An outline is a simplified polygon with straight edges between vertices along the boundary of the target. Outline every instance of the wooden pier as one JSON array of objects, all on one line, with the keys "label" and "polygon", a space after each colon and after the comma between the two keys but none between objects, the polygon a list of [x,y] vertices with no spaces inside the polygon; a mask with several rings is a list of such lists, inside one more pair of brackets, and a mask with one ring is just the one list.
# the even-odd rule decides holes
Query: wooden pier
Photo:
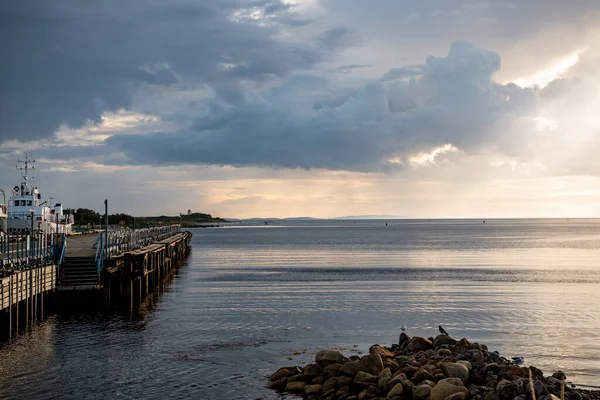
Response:
[{"label": "wooden pier", "polygon": [[134,236],[128,233],[120,236],[116,233],[111,237],[109,233],[108,247],[102,247],[105,241],[101,238],[81,236],[70,238],[67,254],[62,264],[57,289],[62,298],[74,295],[79,297],[84,296],[89,299],[102,300],[103,305],[131,305],[138,303],[178,266],[182,264],[190,249],[191,233],[171,230],[163,233],[139,232]]},{"label": "wooden pier", "polygon": [[57,276],[57,269],[56,265],[47,265],[31,269],[14,273],[0,278],[0,322],[7,325],[1,332],[0,337],[7,335],[10,337],[21,328],[32,325],[37,321],[43,319],[45,304],[49,304],[48,296],[52,294],[56,288]]},{"label": "wooden pier", "polygon": [[[181,232],[180,226],[168,226],[133,231],[125,230],[109,232],[107,239],[105,233],[73,236],[55,242],[61,244],[43,253],[44,261],[33,265],[30,258],[20,258],[28,263],[19,266],[13,262],[9,269],[0,270],[0,337],[9,336],[43,318],[44,312],[56,303],[62,308],[76,307],[93,310],[99,305],[106,306],[126,305],[131,309],[183,263],[190,250],[191,232]],[[48,258],[51,250],[55,260]]]}]

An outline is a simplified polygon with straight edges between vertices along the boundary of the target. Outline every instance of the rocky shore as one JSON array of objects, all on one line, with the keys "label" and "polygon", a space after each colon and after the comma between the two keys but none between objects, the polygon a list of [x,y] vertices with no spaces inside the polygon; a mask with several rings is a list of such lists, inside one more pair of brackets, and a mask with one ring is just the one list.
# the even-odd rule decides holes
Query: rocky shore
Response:
[{"label": "rocky shore", "polygon": [[565,373],[553,370],[550,375],[545,375],[539,368],[514,365],[511,361],[488,349],[486,345],[470,342],[466,339],[456,340],[446,335],[440,335],[434,338],[410,337],[402,333],[397,344],[387,347],[376,345],[370,346],[369,355],[345,357],[340,351],[322,350],[315,355],[315,363],[301,367],[297,366],[281,368],[269,377],[269,388],[283,393],[294,394],[307,399],[346,400],[384,399],[395,400],[525,400],[600,400],[600,392],[575,389],[567,384]]}]

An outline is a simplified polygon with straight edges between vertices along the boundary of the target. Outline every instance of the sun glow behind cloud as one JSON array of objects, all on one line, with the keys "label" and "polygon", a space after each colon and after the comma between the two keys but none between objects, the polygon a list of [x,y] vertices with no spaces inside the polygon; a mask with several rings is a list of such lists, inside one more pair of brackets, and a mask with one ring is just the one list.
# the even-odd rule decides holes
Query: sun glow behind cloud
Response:
[{"label": "sun glow behind cloud", "polygon": [[575,53],[561,59],[546,69],[540,70],[528,77],[519,78],[514,82],[521,87],[532,87],[536,86],[542,88],[546,86],[555,79],[562,77],[567,70],[577,64],[580,58],[580,54],[584,51],[577,51]]}]

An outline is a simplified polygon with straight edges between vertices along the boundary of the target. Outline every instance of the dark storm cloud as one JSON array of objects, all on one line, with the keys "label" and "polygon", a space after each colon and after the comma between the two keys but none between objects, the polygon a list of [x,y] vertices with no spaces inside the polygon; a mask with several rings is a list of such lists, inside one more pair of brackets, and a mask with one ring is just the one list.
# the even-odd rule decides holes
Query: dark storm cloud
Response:
[{"label": "dark storm cloud", "polygon": [[[427,57],[421,64],[392,68],[374,80],[346,75],[317,69],[320,63],[334,60],[335,51],[363,43],[359,37],[375,23],[390,29],[384,39],[396,42],[390,58],[404,61],[407,50],[435,37],[436,47],[450,38],[450,22],[464,26],[467,20],[490,22],[489,28],[500,34],[514,18],[515,31],[526,31],[520,11],[533,18],[532,26],[545,26],[547,20],[534,14],[530,5],[505,2],[418,1],[399,8],[397,1],[383,0],[379,8],[360,2],[327,1],[321,4],[333,15],[350,15],[351,28],[334,23],[295,40],[289,29],[311,22],[280,1],[240,1],[206,0],[200,5],[179,1],[115,2],[60,2],[26,0],[22,2],[0,2],[0,45],[9,62],[0,63],[0,142],[16,138],[24,141],[51,137],[61,123],[78,129],[88,120],[98,122],[103,112],[122,108],[151,115],[171,124],[169,129],[150,129],[129,134],[105,128],[109,138],[89,146],[76,146],[67,139],[46,140],[37,154],[56,160],[79,158],[107,164],[152,164],[156,165],[203,164],[289,168],[378,171],[401,167],[412,154],[451,144],[470,154],[492,150],[513,157],[529,157],[532,149],[522,133],[535,130],[532,121],[540,91],[495,83],[491,77],[500,70],[500,55],[462,41],[453,42],[446,57]],[[344,72],[376,64],[366,57],[333,71]],[[564,6],[548,1],[548,20],[553,22]],[[580,1],[581,10],[563,10],[570,22],[592,3]],[[548,86],[562,92],[558,83]]]},{"label": "dark storm cloud", "polygon": [[[131,107],[131,84],[173,85],[182,79],[207,82],[217,92],[224,91],[223,96],[236,97],[238,81],[264,81],[271,78],[284,76],[295,70],[308,69],[328,56],[321,47],[326,46],[328,51],[344,45],[348,33],[342,28],[326,32],[313,43],[285,43],[273,37],[284,24],[297,25],[310,23],[307,19],[298,17],[279,1],[240,1],[206,0],[197,5],[182,0],[133,2],[109,1],[83,2],[75,0],[57,2],[42,0],[0,1],[0,47],[2,58],[0,65],[0,143],[10,139],[29,140],[52,136],[58,125],[80,126],[88,120],[97,121],[104,111]],[[244,10],[260,10],[269,23],[261,27],[250,18],[245,18]]]},{"label": "dark storm cloud", "polygon": [[466,42],[455,42],[446,57],[428,57],[424,65],[409,70],[422,72],[409,80],[371,80],[333,105],[305,108],[286,102],[285,96],[294,93],[297,98],[314,97],[316,88],[332,86],[322,79],[298,79],[281,90],[264,94],[258,99],[248,99],[243,103],[225,106],[219,98],[212,101],[213,112],[195,121],[193,128],[174,133],[153,133],[142,135],[114,135],[104,142],[105,152],[121,152],[126,163],[167,165],[185,163],[248,166],[264,166],[278,168],[322,168],[338,170],[379,171],[395,167],[386,159],[405,156],[414,151],[430,151],[432,147],[451,143],[463,150],[475,152],[487,146],[500,147],[503,153],[519,155],[526,151],[520,144],[521,119],[535,103],[535,92],[512,85],[500,85],[492,81],[492,76],[500,67],[500,58],[496,53],[476,48]]}]

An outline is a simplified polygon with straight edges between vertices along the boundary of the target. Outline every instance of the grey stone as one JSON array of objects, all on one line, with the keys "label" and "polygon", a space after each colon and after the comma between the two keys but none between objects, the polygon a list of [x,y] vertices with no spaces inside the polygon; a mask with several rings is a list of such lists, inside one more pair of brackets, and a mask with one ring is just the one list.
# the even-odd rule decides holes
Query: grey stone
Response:
[{"label": "grey stone", "polygon": [[469,379],[469,370],[465,365],[457,363],[444,363],[443,366],[445,372],[448,377],[455,377],[460,378],[463,384],[467,384]]},{"label": "grey stone", "polygon": [[305,394],[308,395],[316,395],[320,394],[322,390],[322,386],[317,384],[318,385],[309,385],[305,386],[304,391]]},{"label": "grey stone", "polygon": [[423,385],[417,385],[412,388],[412,392],[413,400],[425,400],[429,398],[432,387],[426,384],[421,384]]},{"label": "grey stone", "polygon": [[344,358],[342,354],[338,351],[326,350],[321,350],[316,354],[315,359],[316,363],[323,368],[328,365],[338,363],[340,364],[343,363]]},{"label": "grey stone", "polygon": [[418,383],[424,380],[431,380],[431,381],[435,380],[435,379],[431,373],[422,368],[416,372],[411,378],[411,379],[414,383]]},{"label": "grey stone", "polygon": [[434,340],[434,344],[436,347],[444,345],[452,345],[456,344],[457,341],[451,337],[446,335],[438,335]]},{"label": "grey stone", "polygon": [[507,380],[501,380],[496,387],[496,392],[504,399],[512,399],[519,394],[517,386],[514,382]]},{"label": "grey stone", "polygon": [[293,393],[303,393],[306,385],[304,382],[289,382],[286,386],[285,391]]},{"label": "grey stone", "polygon": [[361,360],[367,367],[369,372],[374,375],[378,375],[384,368],[383,361],[380,355],[375,353],[376,354],[371,354],[363,356]]},{"label": "grey stone", "polygon": [[343,365],[340,370],[340,374],[342,374],[353,377],[360,371],[366,372],[370,369],[361,361],[363,360],[357,360],[355,361],[349,361],[343,364]]},{"label": "grey stone", "polygon": [[369,385],[375,385],[379,382],[377,376],[368,373],[363,371],[359,371],[356,375],[354,379],[354,383],[360,385],[368,386]]},{"label": "grey stone", "polygon": [[399,383],[400,384],[397,384],[391,389],[387,395],[388,398],[391,398],[396,396],[400,396],[404,393],[404,389],[403,385]]},{"label": "grey stone", "polygon": [[465,396],[468,395],[468,391],[462,384],[461,380],[457,378],[447,378],[438,382],[436,386],[431,390],[430,397],[431,400],[445,400],[447,397],[456,393],[464,393]]},{"label": "grey stone", "polygon": [[443,358],[448,357],[452,355],[452,353],[450,350],[443,348],[441,348],[436,351],[436,355],[441,358]]},{"label": "grey stone", "polygon": [[306,366],[305,365],[303,373],[305,377],[311,378],[315,378],[321,375],[323,371],[323,369],[317,364],[310,364]]}]

